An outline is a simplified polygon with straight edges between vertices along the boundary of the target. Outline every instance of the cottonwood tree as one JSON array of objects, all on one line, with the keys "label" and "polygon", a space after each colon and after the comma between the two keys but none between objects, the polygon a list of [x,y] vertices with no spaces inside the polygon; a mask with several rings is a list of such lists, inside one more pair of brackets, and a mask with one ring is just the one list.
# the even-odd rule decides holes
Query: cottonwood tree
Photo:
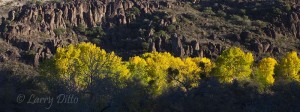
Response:
[{"label": "cottonwood tree", "polygon": [[[110,100],[113,94],[117,94],[119,89],[126,87],[126,83],[130,77],[129,71],[124,63],[120,57],[116,56],[113,52],[109,53],[93,44],[89,43],[81,43],[76,45],[70,45],[64,48],[58,48],[53,58],[47,63],[41,66],[41,72],[47,79],[51,79],[55,81],[55,82],[62,82],[68,86],[72,86],[70,88],[80,93],[84,93],[88,95],[87,99],[90,104],[87,104],[90,109],[96,107],[94,102],[97,102],[103,106],[105,106]],[[101,99],[97,98],[100,96],[104,97]],[[56,81],[55,80],[60,80]]]},{"label": "cottonwood tree", "polygon": [[273,84],[275,80],[273,76],[274,76],[275,64],[276,66],[277,62],[274,58],[263,58],[258,64],[254,74],[254,79],[259,85],[263,90],[264,88]]},{"label": "cottonwood tree", "polygon": [[287,53],[284,57],[283,56],[279,63],[277,67],[276,68],[276,75],[281,78],[291,81],[300,81],[299,77],[300,65],[300,60],[298,56],[297,57],[297,52],[293,52],[295,51]]},{"label": "cottonwood tree", "polygon": [[251,67],[254,60],[252,54],[243,52],[240,48],[234,47],[233,47],[226,50],[217,58],[216,63],[216,67],[211,75],[217,78],[220,82],[226,83],[230,83],[234,80],[248,80],[250,79],[250,75],[252,71]]},{"label": "cottonwood tree", "polygon": [[[173,88],[180,88],[186,91],[192,88],[197,87],[200,79],[201,79],[200,75],[202,72],[206,72],[210,71],[208,65],[211,65],[210,60],[206,58],[205,59],[197,58],[187,58],[183,59],[173,56],[169,53],[165,53],[153,52],[151,53],[146,53],[141,56],[138,56],[130,58],[128,68],[130,69],[132,78],[148,89],[149,93],[155,96],[162,94],[166,90]],[[204,63],[205,66],[202,68],[200,63]]]}]

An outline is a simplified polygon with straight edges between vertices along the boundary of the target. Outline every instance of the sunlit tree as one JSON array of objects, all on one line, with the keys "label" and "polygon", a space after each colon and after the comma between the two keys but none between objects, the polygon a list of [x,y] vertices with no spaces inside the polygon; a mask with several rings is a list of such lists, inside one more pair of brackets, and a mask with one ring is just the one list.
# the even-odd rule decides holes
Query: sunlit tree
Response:
[{"label": "sunlit tree", "polygon": [[217,58],[216,63],[216,67],[213,72],[212,75],[217,78],[221,82],[229,83],[233,81],[234,80],[248,80],[250,79],[250,75],[252,71],[251,67],[254,60],[252,54],[243,52],[240,48],[234,47],[231,48],[226,50]]},{"label": "sunlit tree", "polygon": [[167,83],[166,76],[167,78],[167,70],[170,66],[172,61],[171,60],[175,58],[168,53],[162,53],[155,52],[151,53],[146,53],[144,54],[140,57],[138,56],[130,58],[129,63],[129,67],[131,71],[133,79],[138,81],[139,82],[143,85],[146,86],[151,93],[156,95],[161,94],[163,90],[164,90],[169,86]]},{"label": "sunlit tree", "polygon": [[54,77],[62,80],[66,82],[69,82],[74,85],[79,89],[83,89],[92,84],[94,79],[100,79],[109,78],[113,80],[119,87],[124,86],[125,83],[122,82],[126,81],[129,77],[129,71],[126,65],[122,62],[121,58],[117,56],[113,53],[107,53],[105,50],[101,49],[95,45],[90,43],[81,43],[77,45],[70,45],[64,48],[58,48],[56,53],[53,58],[50,64],[41,71],[49,77]]},{"label": "sunlit tree", "polygon": [[[200,74],[202,70],[201,68],[195,60],[194,58],[189,58],[181,59],[177,57],[172,56],[170,53],[163,53],[154,52],[150,53],[146,53],[141,56],[138,56],[130,58],[129,63],[129,68],[132,74],[133,79],[138,81],[139,82],[143,85],[147,87],[151,94],[158,95],[162,93],[164,91],[170,88],[177,88],[177,87],[181,88],[186,91],[187,90],[194,87],[197,87],[198,83],[200,79]],[[201,60],[200,58],[197,60]]]},{"label": "sunlit tree", "polygon": [[203,73],[204,77],[210,77],[209,75],[212,70],[215,66],[215,65],[210,59],[206,58],[202,58],[196,57],[197,58],[192,58],[192,59],[201,69],[202,70],[201,73],[202,75]]},{"label": "sunlit tree", "polygon": [[279,63],[276,69],[277,70],[276,73],[278,76],[278,77],[292,81],[300,81],[299,78],[300,62],[300,60],[298,56],[297,57],[297,52],[289,52],[291,53],[287,53],[284,57],[283,56]]},{"label": "sunlit tree", "polygon": [[254,74],[254,77],[253,77],[256,82],[263,88],[273,84],[275,80],[273,76],[274,76],[274,72],[275,66],[277,63],[277,61],[273,58],[264,58],[259,62]]}]

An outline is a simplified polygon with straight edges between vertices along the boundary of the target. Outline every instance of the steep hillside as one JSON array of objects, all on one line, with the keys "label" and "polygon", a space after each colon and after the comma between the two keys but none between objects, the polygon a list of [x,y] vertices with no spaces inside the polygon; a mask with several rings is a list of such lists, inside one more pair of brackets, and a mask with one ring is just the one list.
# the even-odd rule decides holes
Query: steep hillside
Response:
[{"label": "steep hillside", "polygon": [[[102,0],[85,2],[77,1],[56,3],[58,2],[50,2],[35,4],[28,4],[10,11],[7,17],[1,19],[1,38],[8,44],[18,48],[20,50],[14,52],[19,55],[20,60],[37,65],[39,61],[51,57],[57,47],[64,46],[73,43],[77,43],[83,41],[90,41],[110,51],[114,51],[126,59],[127,57],[143,53],[149,51],[167,51],[171,52],[176,56],[184,57],[187,56],[199,56],[203,57],[216,58],[221,51],[231,46],[238,46],[246,50],[251,51],[255,54],[257,59],[263,56],[273,56],[277,57],[288,51],[294,50],[298,51],[299,36],[298,13],[298,5],[291,2],[272,1],[274,2],[252,1],[205,1],[146,1],[135,0],[117,1]],[[2,53],[2,57],[9,59],[11,56],[6,53]]]}]

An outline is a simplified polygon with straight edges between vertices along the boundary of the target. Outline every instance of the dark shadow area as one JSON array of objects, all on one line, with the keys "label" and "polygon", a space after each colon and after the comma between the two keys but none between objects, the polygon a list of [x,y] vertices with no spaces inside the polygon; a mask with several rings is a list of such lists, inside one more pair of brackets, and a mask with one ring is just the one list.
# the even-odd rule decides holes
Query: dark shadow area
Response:
[{"label": "dark shadow area", "polygon": [[[80,90],[76,89],[73,85],[68,82],[59,81],[50,79],[46,80],[39,76],[28,76],[28,72],[21,75],[9,69],[1,69],[0,86],[0,110],[4,112],[19,112],[17,111],[27,112],[40,111],[38,112],[55,111],[94,112],[188,112],[211,111],[234,112],[239,112],[244,111],[248,112],[267,111],[286,111],[295,112],[300,109],[300,84],[296,82],[292,82],[278,81],[266,91],[262,93],[257,91],[257,87],[256,84],[249,82],[238,82],[236,81],[231,84],[222,84],[213,79],[204,79],[199,82],[199,87],[193,89],[187,92],[184,92],[178,88],[179,89],[170,89],[160,96],[156,97],[151,96],[144,87],[135,82],[127,82],[127,86],[122,88],[118,87],[112,80],[107,78],[103,79],[95,79],[93,84],[86,89]],[[48,110],[49,104],[46,102],[42,103],[37,101],[36,104],[32,104],[28,103],[30,95],[36,95],[32,98],[41,98],[50,97],[54,98],[54,102]],[[73,95],[73,99],[78,97],[78,102],[70,101],[59,103],[57,97],[62,94],[67,95]],[[22,103],[17,102],[21,94],[27,97],[25,99]],[[32,103],[35,100],[31,100]]]}]

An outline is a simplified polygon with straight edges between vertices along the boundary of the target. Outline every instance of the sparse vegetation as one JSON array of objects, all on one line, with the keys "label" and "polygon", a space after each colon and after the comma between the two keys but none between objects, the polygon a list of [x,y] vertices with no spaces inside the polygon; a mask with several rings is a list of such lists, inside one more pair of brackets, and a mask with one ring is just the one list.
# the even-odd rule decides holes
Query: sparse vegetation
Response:
[{"label": "sparse vegetation", "polygon": [[167,26],[167,31],[170,32],[175,32],[176,30],[176,26],[174,25],[171,25]]},{"label": "sparse vegetation", "polygon": [[43,19],[41,15],[38,15],[37,22],[41,23]]},{"label": "sparse vegetation", "polygon": [[127,12],[126,13],[127,17],[130,16],[136,15],[140,15],[141,13],[140,9],[136,8],[138,7],[134,7],[132,8]]},{"label": "sparse vegetation", "polygon": [[255,20],[257,21],[253,21],[252,24],[253,26],[262,27],[260,28],[266,27],[268,23],[264,22],[260,20]]},{"label": "sparse vegetation", "polygon": [[186,13],[181,15],[188,19],[192,21],[198,20],[197,19],[194,14],[190,13]]},{"label": "sparse vegetation", "polygon": [[161,37],[163,37],[167,39],[171,37],[164,31],[162,30],[159,31],[154,33],[154,37],[156,38]]},{"label": "sparse vegetation", "polygon": [[235,23],[241,25],[247,25],[247,26],[251,25],[251,21],[247,16],[241,17],[237,15],[233,15],[231,16],[230,17],[230,18],[234,24]]},{"label": "sparse vegetation", "polygon": [[143,50],[146,51],[147,51],[149,47],[149,43],[145,42],[144,41],[141,45]]},{"label": "sparse vegetation", "polygon": [[96,38],[100,38],[105,36],[106,34],[101,27],[92,27],[94,28],[89,28],[85,30],[84,29],[84,34],[91,37]]},{"label": "sparse vegetation", "polygon": [[226,17],[227,15],[224,11],[220,10],[217,12],[217,16],[222,17]]},{"label": "sparse vegetation", "polygon": [[65,33],[66,30],[62,28],[56,28],[58,29],[54,29],[53,32],[56,34],[54,35],[60,36]]},{"label": "sparse vegetation", "polygon": [[78,26],[74,27],[74,30],[79,33],[84,33],[86,28],[83,24],[78,24]]},{"label": "sparse vegetation", "polygon": [[215,14],[211,7],[205,7],[203,11],[205,13],[203,14],[214,15]]}]

